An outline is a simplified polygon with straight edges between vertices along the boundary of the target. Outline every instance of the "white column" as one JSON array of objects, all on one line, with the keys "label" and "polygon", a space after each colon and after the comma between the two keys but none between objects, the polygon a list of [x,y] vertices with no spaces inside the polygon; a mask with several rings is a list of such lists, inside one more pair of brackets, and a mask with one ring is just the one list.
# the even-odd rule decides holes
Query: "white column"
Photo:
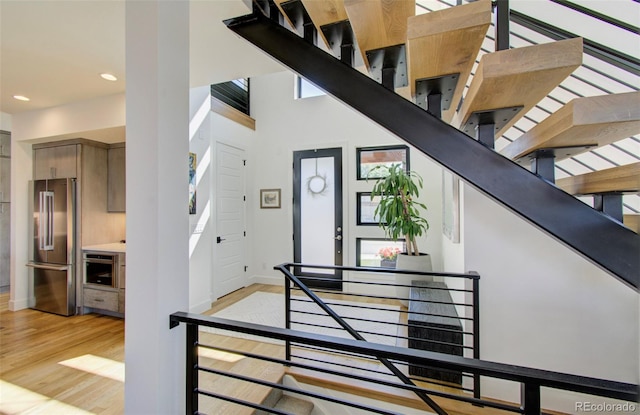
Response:
[{"label": "white column", "polygon": [[125,385],[125,413],[134,415],[151,414],[178,414],[184,412],[184,381],[185,333],[184,326],[169,330],[169,316],[173,311],[188,311],[188,208],[189,40],[189,1],[126,1],[126,63],[127,207],[127,271],[125,341],[126,380]]}]

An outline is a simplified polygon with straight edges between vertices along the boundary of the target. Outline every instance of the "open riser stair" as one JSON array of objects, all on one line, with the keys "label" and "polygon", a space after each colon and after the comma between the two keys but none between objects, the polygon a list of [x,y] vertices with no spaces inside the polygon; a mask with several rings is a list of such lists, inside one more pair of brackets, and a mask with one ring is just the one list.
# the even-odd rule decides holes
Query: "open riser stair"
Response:
[{"label": "open riser stair", "polygon": [[[491,12],[491,1],[482,1],[415,16],[415,3],[411,1],[354,0],[306,1],[313,4],[307,13],[304,1],[276,1],[280,11],[295,10],[295,18],[286,18],[298,31],[298,36],[260,13],[225,21],[231,29],[341,101],[351,106],[429,156],[468,183],[572,248],[627,284],[637,289],[640,272],[637,257],[640,244],[638,236],[619,221],[588,206],[493,150],[493,142],[582,64],[583,40],[578,38],[488,53],[479,52]],[[359,50],[370,73],[370,79],[314,46],[317,28],[327,34],[326,26],[337,23],[353,29],[353,36],[343,36],[347,45],[332,45],[325,34],[321,35],[334,53],[346,46]],[[588,146],[596,145],[639,132],[637,114],[629,114],[627,124],[614,116],[599,127],[602,138],[593,140]],[[637,94],[601,98],[611,102],[613,114],[618,99],[637,103]],[[418,106],[392,91],[406,85]],[[325,19],[316,23],[311,20],[320,15]],[[460,55],[459,59],[449,61],[446,57]],[[471,68],[481,55],[474,74]],[[456,102],[461,94],[465,96],[460,105]],[[346,12],[349,24],[344,25]]]}]

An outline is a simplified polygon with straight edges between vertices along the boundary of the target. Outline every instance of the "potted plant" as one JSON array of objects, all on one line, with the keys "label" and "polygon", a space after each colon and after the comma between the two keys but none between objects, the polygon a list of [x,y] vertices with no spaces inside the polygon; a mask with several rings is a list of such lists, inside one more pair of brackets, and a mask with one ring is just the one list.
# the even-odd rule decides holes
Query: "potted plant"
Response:
[{"label": "potted plant", "polygon": [[[405,238],[407,252],[398,255],[396,267],[398,269],[421,271],[432,271],[431,259],[429,255],[419,251],[416,239],[429,229],[429,223],[421,214],[421,210],[427,210],[426,205],[418,201],[419,193],[423,186],[422,177],[414,171],[406,171],[401,164],[394,164],[390,166],[378,166],[371,170],[368,177],[372,177],[373,171],[377,178],[371,193],[371,198],[379,197],[379,203],[374,213],[378,218],[379,226],[385,230],[387,237],[395,241],[401,237]],[[398,297],[407,298],[409,293],[408,287],[398,287]],[[408,286],[406,276],[397,283]]]},{"label": "potted plant", "polygon": [[396,247],[382,247],[378,252],[378,256],[380,256],[381,260],[380,266],[386,268],[396,268],[396,263],[397,257],[401,250]]}]

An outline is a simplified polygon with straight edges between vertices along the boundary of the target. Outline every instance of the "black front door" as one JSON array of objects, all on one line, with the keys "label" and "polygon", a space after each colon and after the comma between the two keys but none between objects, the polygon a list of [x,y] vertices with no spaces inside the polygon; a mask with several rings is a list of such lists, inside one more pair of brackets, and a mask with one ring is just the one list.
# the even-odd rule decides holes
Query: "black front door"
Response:
[{"label": "black front door", "polygon": [[[337,148],[300,151],[294,152],[294,172],[293,176],[294,196],[294,262],[312,265],[343,265],[342,183],[342,148]],[[296,275],[304,277],[302,281],[309,286],[342,290],[342,272],[338,270],[324,270],[306,267],[298,267],[294,270]]]}]

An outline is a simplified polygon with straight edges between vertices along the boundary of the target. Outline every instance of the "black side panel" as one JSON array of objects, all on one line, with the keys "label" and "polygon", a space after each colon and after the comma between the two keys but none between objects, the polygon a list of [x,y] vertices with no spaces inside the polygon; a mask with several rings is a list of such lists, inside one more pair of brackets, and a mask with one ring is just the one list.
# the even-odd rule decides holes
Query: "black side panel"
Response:
[{"label": "black side panel", "polygon": [[435,117],[361,73],[261,15],[248,15],[224,21],[228,27],[282,63],[418,149],[477,189],[554,237],[636,290],[640,279],[640,237],[632,231],[531,173],[510,160],[487,148],[465,134]]}]

